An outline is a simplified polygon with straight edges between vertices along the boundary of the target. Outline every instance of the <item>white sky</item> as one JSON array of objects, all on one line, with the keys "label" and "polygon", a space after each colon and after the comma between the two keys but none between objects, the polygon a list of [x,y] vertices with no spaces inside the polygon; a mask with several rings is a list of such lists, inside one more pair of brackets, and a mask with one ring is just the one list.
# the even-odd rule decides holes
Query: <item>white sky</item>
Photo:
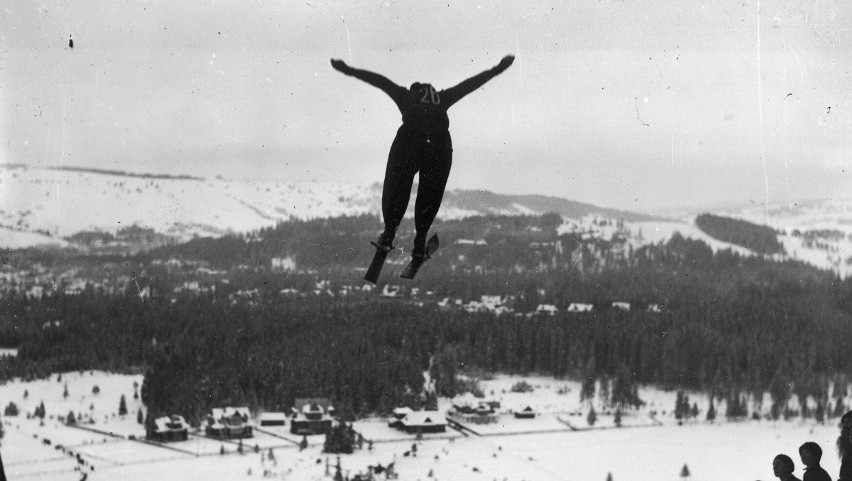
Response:
[{"label": "white sky", "polygon": [[480,188],[509,193],[542,193],[608,206],[644,211],[725,202],[789,202],[798,198],[841,197],[852,190],[852,3],[843,0],[701,1],[448,1],[384,2],[110,1],[6,0],[0,12],[0,161],[38,166],[80,166],[131,171],[287,181],[321,180],[365,182],[381,181],[389,147],[401,119],[392,101],[381,91],[331,70],[329,58],[342,58],[351,65],[379,72],[402,86],[417,80],[445,88],[496,64],[505,53],[518,55],[514,66],[449,110],[455,153],[449,188]]}]

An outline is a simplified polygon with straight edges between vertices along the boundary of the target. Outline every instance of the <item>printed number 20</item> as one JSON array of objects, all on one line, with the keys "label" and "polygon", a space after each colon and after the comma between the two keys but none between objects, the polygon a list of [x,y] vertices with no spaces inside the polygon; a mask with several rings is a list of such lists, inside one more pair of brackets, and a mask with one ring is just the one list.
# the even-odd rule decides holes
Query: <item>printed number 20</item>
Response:
[{"label": "printed number 20", "polygon": [[422,96],[419,103],[431,103],[435,105],[440,105],[440,97],[432,85],[426,86],[420,88],[420,93]]}]

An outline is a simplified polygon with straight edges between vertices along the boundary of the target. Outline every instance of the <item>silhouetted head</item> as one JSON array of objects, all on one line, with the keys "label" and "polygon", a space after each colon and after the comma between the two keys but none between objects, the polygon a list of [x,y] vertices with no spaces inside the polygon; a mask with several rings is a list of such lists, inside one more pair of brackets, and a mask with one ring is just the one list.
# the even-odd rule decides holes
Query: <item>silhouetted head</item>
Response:
[{"label": "silhouetted head", "polygon": [[799,451],[802,462],[805,466],[810,467],[819,464],[822,454],[822,449],[816,442],[806,442],[800,446]]},{"label": "silhouetted head", "polygon": [[837,445],[838,453],[842,459],[847,455],[852,454],[852,410],[842,416],[840,422],[841,432],[837,440]]},{"label": "silhouetted head", "polygon": [[413,82],[410,87],[410,91],[414,92],[418,92],[425,88],[427,91],[431,88],[435,88],[430,84],[429,83]]},{"label": "silhouetted head", "polygon": [[783,454],[779,454],[774,458],[773,463],[773,471],[775,476],[780,478],[787,475],[792,474],[795,468],[794,462],[792,460],[789,456]]}]

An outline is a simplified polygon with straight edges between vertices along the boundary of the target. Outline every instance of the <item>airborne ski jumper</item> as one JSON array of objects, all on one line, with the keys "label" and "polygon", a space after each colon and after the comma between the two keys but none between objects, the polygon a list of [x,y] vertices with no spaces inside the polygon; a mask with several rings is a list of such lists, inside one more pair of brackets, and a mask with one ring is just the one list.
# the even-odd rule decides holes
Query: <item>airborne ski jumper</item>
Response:
[{"label": "airborne ski jumper", "polygon": [[351,67],[339,59],[331,59],[332,67],[344,74],[361,80],[385,92],[396,104],[402,115],[402,123],[391,146],[386,168],[382,197],[382,211],[384,230],[376,242],[371,243],[376,247],[376,254],[364,279],[376,282],[386,255],[393,247],[392,243],[408,205],[415,174],[419,174],[419,182],[415,207],[415,236],[411,262],[401,276],[412,279],[420,266],[438,246],[437,237],[433,235],[427,245],[427,233],[439,210],[452,163],[452,147],[447,110],[458,101],[507,69],[514,62],[514,56],[505,56],[495,67],[478,74],[448,89],[437,91],[431,84],[415,82],[408,88],[398,85],[380,74]]}]

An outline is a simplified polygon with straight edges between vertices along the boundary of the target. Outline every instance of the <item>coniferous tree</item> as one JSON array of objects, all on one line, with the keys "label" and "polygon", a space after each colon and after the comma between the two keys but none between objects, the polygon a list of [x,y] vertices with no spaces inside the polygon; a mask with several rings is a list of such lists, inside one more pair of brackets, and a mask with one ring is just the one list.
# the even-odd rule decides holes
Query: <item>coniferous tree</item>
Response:
[{"label": "coniferous tree", "polygon": [[580,395],[580,403],[587,402],[591,405],[594,401],[595,396],[596,392],[596,378],[592,375],[587,375],[583,382],[581,386]]},{"label": "coniferous tree", "polygon": [[676,420],[681,420],[684,416],[683,407],[683,403],[684,393],[681,391],[677,391],[676,395],[676,399],[674,411],[674,415]]},{"label": "coniferous tree", "polygon": [[4,412],[4,416],[17,416],[19,413],[19,409],[17,405],[13,402],[10,401],[8,405],[5,407]]},{"label": "coniferous tree", "polygon": [[823,424],[825,420],[825,411],[826,411],[824,402],[822,400],[818,400],[814,413],[815,419],[818,423]]},{"label": "coniferous tree", "polygon": [[125,397],[122,393],[120,400],[118,411],[118,416],[123,416],[127,415],[128,411],[126,403]]},{"label": "coniferous tree", "polygon": [[591,407],[587,416],[587,424],[592,427],[595,423],[597,419],[597,415],[594,409],[594,407]]},{"label": "coniferous tree", "polygon": [[73,410],[69,411],[68,415],[66,417],[66,422],[68,425],[72,425],[76,424],[76,419]]},{"label": "coniferous tree", "polygon": [[354,431],[343,421],[339,421],[326,435],[323,452],[333,454],[351,454],[354,450],[355,439],[354,438]]},{"label": "coniferous tree", "polygon": [[835,399],[834,412],[834,417],[840,417],[846,412],[846,408],[843,401],[843,397],[839,396]]},{"label": "coniferous tree", "polygon": [[141,408],[139,408],[139,409],[137,412],[137,423],[141,425],[142,424],[144,424],[144,418],[143,413]]},{"label": "coniferous tree", "polygon": [[684,464],[681,470],[680,475],[681,478],[685,479],[691,476],[691,474],[686,464]]}]

